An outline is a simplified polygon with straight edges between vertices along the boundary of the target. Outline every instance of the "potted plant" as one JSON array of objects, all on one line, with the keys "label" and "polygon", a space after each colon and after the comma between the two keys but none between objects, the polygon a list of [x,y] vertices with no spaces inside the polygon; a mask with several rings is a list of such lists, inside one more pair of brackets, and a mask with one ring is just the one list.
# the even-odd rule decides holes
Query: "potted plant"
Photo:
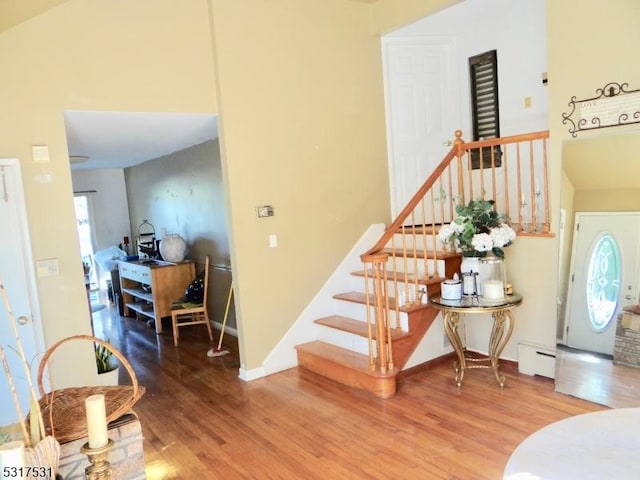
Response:
[{"label": "potted plant", "polygon": [[516,233],[510,225],[506,215],[497,213],[494,208],[495,201],[491,200],[478,199],[472,200],[467,204],[460,204],[456,206],[456,217],[451,223],[443,225],[438,233],[438,237],[442,243],[450,245],[463,256],[460,271],[463,277],[463,294],[476,294],[496,300],[503,298],[505,287],[504,247],[511,245],[516,238]]},{"label": "potted plant", "polygon": [[[113,361],[113,353],[106,345],[99,344],[95,346],[95,354],[99,385],[106,386],[113,386],[118,385],[119,368]],[[110,341],[106,340],[107,344]]]},{"label": "potted plant", "polygon": [[465,257],[485,257],[489,252],[500,258],[504,258],[503,248],[510,245],[516,238],[516,232],[512,229],[506,216],[497,213],[494,209],[494,200],[472,200],[466,205],[461,204],[456,206],[456,218],[449,224],[444,225],[438,233],[439,239],[445,244],[449,244]]}]

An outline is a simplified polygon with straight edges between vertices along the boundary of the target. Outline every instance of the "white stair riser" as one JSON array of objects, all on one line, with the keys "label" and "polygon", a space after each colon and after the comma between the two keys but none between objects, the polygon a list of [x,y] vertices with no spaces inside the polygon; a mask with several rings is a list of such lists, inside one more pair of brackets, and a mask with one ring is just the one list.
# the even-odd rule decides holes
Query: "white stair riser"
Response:
[{"label": "white stair riser", "polygon": [[[335,299],[334,302],[334,315],[339,315],[364,322],[366,322],[366,305]],[[407,314],[403,312],[399,312],[399,320],[400,326],[403,331],[408,331],[408,318]],[[395,311],[390,312],[391,325],[395,326],[396,322]],[[371,306],[371,316],[374,318],[373,306]]]},{"label": "white stair riser", "polygon": [[368,355],[369,350],[367,338],[352,334],[351,333],[320,325],[318,328],[318,334],[319,340],[330,344],[356,352],[364,355]]},{"label": "white stair riser", "polygon": [[432,259],[415,258],[390,257],[387,263],[386,267],[389,277],[391,277],[395,265],[395,271],[412,274],[417,272],[419,276],[424,276],[426,272],[430,275],[437,274],[444,277],[445,265],[444,260],[440,259],[436,261]]}]

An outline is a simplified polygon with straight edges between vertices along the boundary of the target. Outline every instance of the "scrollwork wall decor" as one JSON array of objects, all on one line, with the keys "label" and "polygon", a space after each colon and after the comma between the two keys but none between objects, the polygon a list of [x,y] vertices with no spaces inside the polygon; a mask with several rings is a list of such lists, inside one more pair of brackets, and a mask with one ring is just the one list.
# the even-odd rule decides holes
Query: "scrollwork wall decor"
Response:
[{"label": "scrollwork wall decor", "polygon": [[563,124],[570,124],[569,133],[575,138],[579,131],[596,129],[640,123],[640,90],[628,90],[628,83],[621,83],[611,82],[596,90],[596,97],[578,100],[574,95],[568,105],[572,108],[570,112],[562,114]]}]

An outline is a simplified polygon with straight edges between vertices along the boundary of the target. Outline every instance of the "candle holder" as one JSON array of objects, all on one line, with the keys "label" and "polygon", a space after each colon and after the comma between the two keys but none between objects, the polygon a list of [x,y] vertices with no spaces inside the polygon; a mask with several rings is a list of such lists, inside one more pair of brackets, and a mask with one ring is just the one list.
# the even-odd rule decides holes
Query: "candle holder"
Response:
[{"label": "candle holder", "polygon": [[91,464],[85,469],[86,478],[89,480],[96,480],[111,479],[113,474],[113,469],[107,459],[109,451],[113,448],[114,444],[113,440],[109,439],[107,444],[102,447],[96,448],[91,448],[87,441],[81,448],[81,453],[86,454]]}]

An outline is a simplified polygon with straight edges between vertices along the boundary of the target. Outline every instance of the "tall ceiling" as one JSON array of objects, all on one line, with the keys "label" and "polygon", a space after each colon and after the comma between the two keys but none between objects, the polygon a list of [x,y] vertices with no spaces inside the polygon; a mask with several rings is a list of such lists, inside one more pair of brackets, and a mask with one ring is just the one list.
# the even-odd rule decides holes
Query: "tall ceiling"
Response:
[{"label": "tall ceiling", "polygon": [[70,162],[72,170],[79,170],[113,168],[126,168],[185,149],[218,137],[217,115],[208,114],[178,113],[122,112],[90,111],[65,111],[64,116],[68,150],[71,159],[84,159],[81,163]]},{"label": "tall ceiling", "polygon": [[[42,13],[69,0],[0,0],[0,32],[12,27]],[[371,4],[375,3],[379,0],[347,0],[360,3]]]},{"label": "tall ceiling", "polygon": [[[69,157],[85,157],[83,163],[72,163],[72,169],[125,168],[184,149],[211,139],[218,138],[217,116],[212,115],[180,113],[110,112],[69,111],[64,113]],[[0,33],[64,3],[69,0],[0,0]],[[344,0],[367,4],[375,3],[379,0]]]}]

